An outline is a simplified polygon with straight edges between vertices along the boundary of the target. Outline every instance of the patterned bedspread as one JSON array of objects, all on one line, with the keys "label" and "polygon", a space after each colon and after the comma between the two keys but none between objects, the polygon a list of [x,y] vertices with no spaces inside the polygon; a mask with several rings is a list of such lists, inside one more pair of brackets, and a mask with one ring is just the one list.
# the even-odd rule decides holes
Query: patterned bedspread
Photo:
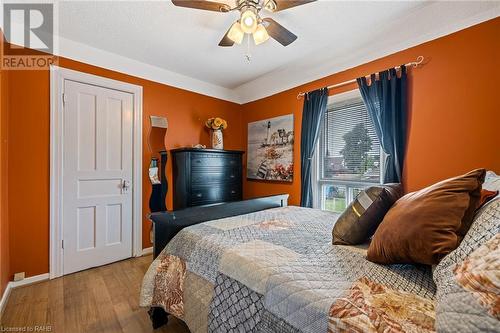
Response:
[{"label": "patterned bedspread", "polygon": [[283,207],[204,223],[184,229],[167,246],[150,267],[144,278],[141,294],[141,305],[162,307],[170,314],[182,319],[193,332],[336,332],[343,331],[425,332],[434,330],[435,311],[434,299],[436,291],[429,266],[398,265],[384,266],[368,262],[365,258],[366,248],[331,245],[331,230],[339,215],[319,210],[295,207]]}]

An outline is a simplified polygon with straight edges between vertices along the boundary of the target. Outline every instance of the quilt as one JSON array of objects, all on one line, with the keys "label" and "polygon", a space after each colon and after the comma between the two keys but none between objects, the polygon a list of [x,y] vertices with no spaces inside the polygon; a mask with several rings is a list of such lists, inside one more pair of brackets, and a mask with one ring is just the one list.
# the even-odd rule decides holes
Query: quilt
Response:
[{"label": "quilt", "polygon": [[450,253],[438,264],[433,273],[433,278],[437,286],[436,299],[436,321],[435,326],[438,332],[449,333],[492,332],[500,332],[500,197],[497,197],[477,212],[472,226],[457,249]]},{"label": "quilt", "polygon": [[150,266],[143,280],[140,304],[145,307],[159,307],[184,321],[192,332],[302,332],[306,333],[353,332],[433,332],[435,324],[435,300],[436,290],[430,266],[400,265],[379,265],[365,260],[366,247],[331,245],[331,231],[338,215],[334,213],[313,209],[288,206],[207,222],[183,229],[166,247]]}]

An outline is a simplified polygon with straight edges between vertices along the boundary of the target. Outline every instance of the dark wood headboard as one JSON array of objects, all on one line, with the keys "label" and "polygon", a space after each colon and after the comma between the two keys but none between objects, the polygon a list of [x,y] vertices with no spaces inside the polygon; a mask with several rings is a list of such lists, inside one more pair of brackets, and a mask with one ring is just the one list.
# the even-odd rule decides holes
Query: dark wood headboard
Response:
[{"label": "dark wood headboard", "polygon": [[163,249],[174,236],[185,227],[208,221],[260,211],[272,208],[283,207],[288,206],[288,193],[278,195],[263,197],[240,201],[208,206],[201,206],[184,209],[176,211],[153,213],[150,215],[150,219],[153,223],[153,249],[155,259]]}]

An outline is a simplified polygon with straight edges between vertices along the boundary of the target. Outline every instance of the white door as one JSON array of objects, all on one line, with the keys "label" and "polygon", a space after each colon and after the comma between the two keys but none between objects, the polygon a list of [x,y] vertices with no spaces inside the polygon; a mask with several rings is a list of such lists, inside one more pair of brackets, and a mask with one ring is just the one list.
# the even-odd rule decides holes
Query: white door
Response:
[{"label": "white door", "polygon": [[133,95],[129,93],[73,81],[65,80],[64,86],[63,131],[63,216],[63,273],[66,274],[132,257],[132,208],[133,124]]}]

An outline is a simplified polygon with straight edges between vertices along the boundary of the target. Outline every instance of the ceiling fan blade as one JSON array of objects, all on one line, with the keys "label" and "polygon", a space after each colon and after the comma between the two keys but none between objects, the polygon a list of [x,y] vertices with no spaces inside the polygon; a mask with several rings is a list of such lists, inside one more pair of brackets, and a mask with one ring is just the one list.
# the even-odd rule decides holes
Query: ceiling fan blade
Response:
[{"label": "ceiling fan blade", "polygon": [[235,42],[228,37],[229,31],[231,30],[231,26],[230,28],[226,33],[222,39],[219,43],[218,45],[222,47],[229,47],[233,46]]},{"label": "ceiling fan blade", "polygon": [[172,0],[172,2],[175,6],[182,7],[197,9],[213,11],[220,12],[228,12],[232,9],[226,4],[217,2],[202,0]]},{"label": "ceiling fan blade", "polygon": [[267,23],[266,29],[269,35],[270,36],[284,46],[286,46],[294,42],[298,37],[271,18],[264,18],[263,21]]},{"label": "ceiling fan blade", "polygon": [[265,8],[272,12],[276,12],[286,10],[286,9],[298,6],[317,1],[318,0],[268,0],[265,5],[264,8]]}]

